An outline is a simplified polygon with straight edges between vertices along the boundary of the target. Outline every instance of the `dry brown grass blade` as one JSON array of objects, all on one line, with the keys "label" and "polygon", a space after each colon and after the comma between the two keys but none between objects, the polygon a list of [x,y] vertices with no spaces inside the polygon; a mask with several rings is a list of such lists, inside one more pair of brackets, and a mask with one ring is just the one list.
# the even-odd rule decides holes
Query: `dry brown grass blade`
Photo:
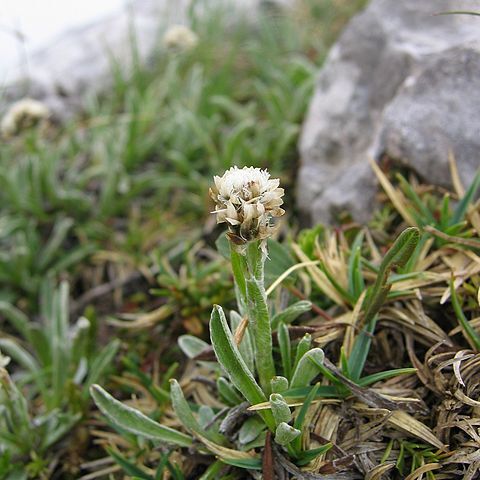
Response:
[{"label": "dry brown grass blade", "polygon": [[163,321],[169,317],[175,312],[175,308],[168,304],[166,304],[148,313],[140,315],[133,320],[124,320],[108,319],[108,323],[116,327],[135,330],[136,329],[142,329],[149,328],[162,321]]},{"label": "dry brown grass blade", "polygon": [[221,446],[209,440],[203,436],[195,432],[191,432],[195,437],[208,448],[208,450],[221,458],[224,458],[238,460],[249,460],[253,458],[254,454],[250,452],[245,452]]},{"label": "dry brown grass blade", "polygon": [[397,410],[392,413],[387,422],[392,426],[408,434],[418,438],[442,450],[446,448],[446,446],[442,444],[429,428],[421,422],[406,412],[401,410]]},{"label": "dry brown grass blade", "polygon": [[418,468],[404,479],[407,480],[416,480],[422,478],[425,473],[441,468],[441,464],[437,463],[431,463],[422,466]]},{"label": "dry brown grass blade", "polygon": [[416,226],[415,220],[410,214],[407,207],[407,203],[404,196],[401,192],[397,191],[387,177],[382,171],[373,158],[368,159],[373,170],[385,192],[396,209],[405,221],[409,226]]},{"label": "dry brown grass blade", "polygon": [[478,236],[480,237],[480,200],[476,205],[467,212],[467,216],[469,220],[477,235]]},{"label": "dry brown grass blade", "polygon": [[80,479],[78,480],[92,480],[106,478],[110,476],[112,474],[121,471],[122,469],[119,465],[115,465],[113,466],[104,468],[78,478]]},{"label": "dry brown grass blade", "polygon": [[328,474],[317,474],[301,470],[284,456],[274,444],[273,448],[275,460],[288,472],[293,475],[295,479],[300,480],[354,480],[362,478],[360,475],[355,472],[341,472]]},{"label": "dry brown grass blade", "polygon": [[454,393],[454,396],[458,399],[463,403],[470,406],[478,408],[480,407],[480,401],[476,400],[473,399],[464,394],[461,390],[457,389]]},{"label": "dry brown grass blade", "polygon": [[428,346],[441,342],[451,346],[452,343],[446,333],[428,316],[424,313],[420,303],[416,299],[406,303],[404,308],[399,308],[389,307],[382,309],[379,319],[384,324],[390,324],[399,328],[401,332],[411,332],[415,337],[416,341]]},{"label": "dry brown grass blade", "polygon": [[446,234],[436,229],[435,227],[426,225],[424,228],[425,231],[435,236],[453,244],[457,244],[459,245],[466,246],[474,248],[480,248],[480,241],[472,239],[454,236]]},{"label": "dry brown grass blade", "polygon": [[[480,317],[476,317],[468,321],[468,322],[475,330],[479,330],[480,328]],[[458,334],[462,332],[462,327],[461,328],[460,324],[447,333],[450,337]]]},{"label": "dry brown grass blade", "polygon": [[343,384],[359,399],[368,405],[375,408],[382,408],[390,410],[395,410],[401,406],[397,402],[392,401],[373,390],[359,386],[344,375],[341,372],[335,365],[326,358],[324,360],[324,366],[333,373],[338,380]]},{"label": "dry brown grass blade", "polygon": [[[331,442],[335,445],[339,425],[341,421],[341,417],[336,412],[329,404],[325,403],[324,404],[320,404],[318,410],[313,414],[312,423],[314,426],[312,436],[316,438],[320,438],[323,440]],[[324,464],[327,457],[328,453],[324,453],[313,460],[310,465],[311,471],[318,471]]]},{"label": "dry brown grass blade", "polygon": [[[267,410],[271,408],[270,402],[264,402],[249,406],[247,409],[249,411],[254,411]],[[340,404],[342,400],[332,399],[318,399],[311,401],[312,405],[323,404],[327,405],[330,404]],[[286,403],[291,407],[298,407],[303,405],[303,402],[293,400],[289,397],[285,397]]]},{"label": "dry brown grass blade", "polygon": [[[324,273],[316,266],[311,265],[306,267],[307,270],[310,274],[313,280],[317,285],[320,290],[339,306],[343,306],[346,304],[342,298],[332,286],[330,282]],[[292,248],[294,252],[301,262],[304,263],[310,262],[310,260],[301,249],[297,244],[293,243]]]},{"label": "dry brown grass blade", "polygon": [[236,345],[239,346],[241,343],[244,337],[244,335],[248,326],[249,322],[248,318],[246,317],[247,316],[243,317],[234,334],[234,340]]},{"label": "dry brown grass blade", "polygon": [[374,241],[371,233],[369,229],[365,229],[365,237],[369,248],[370,254],[371,254],[373,263],[378,264],[380,264],[383,258],[377,246]]},{"label": "dry brown grass blade", "polygon": [[290,274],[297,270],[305,267],[318,265],[321,262],[317,261],[307,261],[309,262],[304,262],[296,264],[289,268],[278,277],[268,288],[265,293],[267,297],[287,278]]},{"label": "dry brown grass blade", "polygon": [[465,194],[465,190],[458,171],[458,167],[453,151],[450,150],[448,153],[448,159],[451,177],[453,186],[456,194],[458,198],[462,198]]},{"label": "dry brown grass blade", "polygon": [[395,463],[384,463],[384,464],[376,466],[365,475],[365,480],[382,480],[382,476],[384,475],[394,468],[395,468]]},{"label": "dry brown grass blade", "polygon": [[392,284],[391,292],[400,291],[416,290],[417,288],[429,286],[436,283],[444,282],[448,281],[449,277],[449,273],[424,272],[420,276],[416,278],[399,281]]},{"label": "dry brown grass blade", "polygon": [[339,447],[346,451],[349,451],[356,445],[367,441],[378,433],[385,429],[385,425],[388,419],[390,414],[388,414],[382,417],[363,424],[357,424],[344,435],[341,443],[339,443]]}]

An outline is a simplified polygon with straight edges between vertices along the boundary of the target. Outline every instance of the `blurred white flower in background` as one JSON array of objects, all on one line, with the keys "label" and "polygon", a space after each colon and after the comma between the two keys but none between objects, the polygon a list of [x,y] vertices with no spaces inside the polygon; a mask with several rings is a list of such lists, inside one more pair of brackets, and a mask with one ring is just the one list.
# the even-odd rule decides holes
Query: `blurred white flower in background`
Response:
[{"label": "blurred white flower in background", "polygon": [[168,29],[164,35],[163,39],[163,43],[165,47],[171,50],[183,51],[187,51],[192,49],[196,47],[198,43],[198,36],[189,28],[183,25],[173,25]]},{"label": "blurred white flower in background", "polygon": [[4,137],[10,137],[17,134],[23,130],[27,129],[46,121],[50,117],[51,113],[48,107],[41,102],[30,98],[25,98],[12,104],[3,117],[0,124],[0,131]]},{"label": "blurred white flower in background", "polygon": [[10,357],[3,355],[1,351],[0,352],[0,368],[5,368],[10,362]]},{"label": "blurred white flower in background", "polygon": [[245,242],[255,240],[264,240],[272,235],[274,228],[270,223],[270,218],[282,216],[285,212],[280,206],[283,202],[284,189],[279,187],[280,179],[270,179],[269,171],[251,167],[238,168],[234,166],[221,177],[214,176],[215,187],[210,188],[210,195],[215,203],[215,213],[217,217],[217,223],[228,222],[230,233],[234,235],[236,242]]}]

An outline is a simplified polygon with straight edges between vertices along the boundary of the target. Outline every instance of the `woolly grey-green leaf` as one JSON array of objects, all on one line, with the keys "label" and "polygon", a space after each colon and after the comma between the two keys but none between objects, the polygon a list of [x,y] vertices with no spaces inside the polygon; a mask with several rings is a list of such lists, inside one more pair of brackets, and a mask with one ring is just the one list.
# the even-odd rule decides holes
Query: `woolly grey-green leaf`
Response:
[{"label": "woolly grey-green leaf", "polygon": [[289,384],[288,379],[282,376],[276,376],[272,378],[271,383],[271,388],[273,393],[281,393],[289,389]]},{"label": "woolly grey-green leaf", "polygon": [[289,407],[283,396],[279,394],[271,394],[269,399],[272,413],[274,417],[277,426],[278,425],[283,422],[288,423],[292,420],[292,415]]},{"label": "woolly grey-green leaf", "polygon": [[280,445],[285,446],[287,445],[300,435],[301,435],[301,431],[283,422],[278,425],[276,429],[275,438],[275,442]]},{"label": "woolly grey-green leaf", "polygon": [[319,348],[314,348],[303,355],[298,364],[292,377],[290,388],[294,388],[303,387],[309,385],[310,383],[319,372],[318,364],[319,365],[323,364],[324,356],[323,350]]}]

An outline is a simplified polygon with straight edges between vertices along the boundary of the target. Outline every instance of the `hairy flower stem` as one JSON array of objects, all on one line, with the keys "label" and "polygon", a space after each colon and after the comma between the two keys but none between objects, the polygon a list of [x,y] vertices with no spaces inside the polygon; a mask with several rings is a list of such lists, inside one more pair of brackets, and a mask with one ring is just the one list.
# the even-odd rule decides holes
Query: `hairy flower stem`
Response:
[{"label": "hairy flower stem", "polygon": [[233,243],[230,242],[230,256],[235,285],[236,294],[239,311],[242,316],[247,314],[247,290],[245,273],[247,270],[246,256],[238,253]]},{"label": "hairy flower stem", "polygon": [[273,358],[272,347],[272,337],[270,319],[264,285],[264,265],[265,259],[264,254],[261,249],[259,241],[253,241],[248,243],[246,253],[246,267],[245,276],[246,282],[247,312],[254,339],[256,364],[259,377],[260,385],[267,396],[271,393],[271,386],[270,381],[276,375]]}]

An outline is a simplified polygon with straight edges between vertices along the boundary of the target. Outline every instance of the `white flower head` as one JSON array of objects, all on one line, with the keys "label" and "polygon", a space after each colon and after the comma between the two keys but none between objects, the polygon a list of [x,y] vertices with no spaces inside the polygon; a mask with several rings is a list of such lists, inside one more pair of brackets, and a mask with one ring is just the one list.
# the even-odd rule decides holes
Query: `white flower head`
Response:
[{"label": "white flower head", "polygon": [[196,47],[198,43],[198,37],[191,29],[186,26],[182,25],[173,25],[168,29],[164,35],[163,39],[163,43],[166,48],[172,50],[183,51],[187,51],[192,49]]},{"label": "white flower head", "polygon": [[40,123],[45,121],[50,117],[51,113],[48,107],[41,102],[30,98],[25,98],[12,104],[2,119],[0,126],[0,130],[3,136],[8,137],[15,135],[24,130],[32,127]]},{"label": "white flower head", "polygon": [[283,203],[284,189],[279,187],[280,179],[271,179],[268,171],[252,167],[239,168],[235,166],[225,172],[222,177],[214,176],[214,187],[210,188],[210,195],[215,203],[215,213],[217,217],[217,223],[227,222],[229,227],[229,237],[234,243],[241,244],[254,240],[265,240],[272,235],[274,228],[270,223],[271,218],[281,216],[286,212],[280,207]]}]

